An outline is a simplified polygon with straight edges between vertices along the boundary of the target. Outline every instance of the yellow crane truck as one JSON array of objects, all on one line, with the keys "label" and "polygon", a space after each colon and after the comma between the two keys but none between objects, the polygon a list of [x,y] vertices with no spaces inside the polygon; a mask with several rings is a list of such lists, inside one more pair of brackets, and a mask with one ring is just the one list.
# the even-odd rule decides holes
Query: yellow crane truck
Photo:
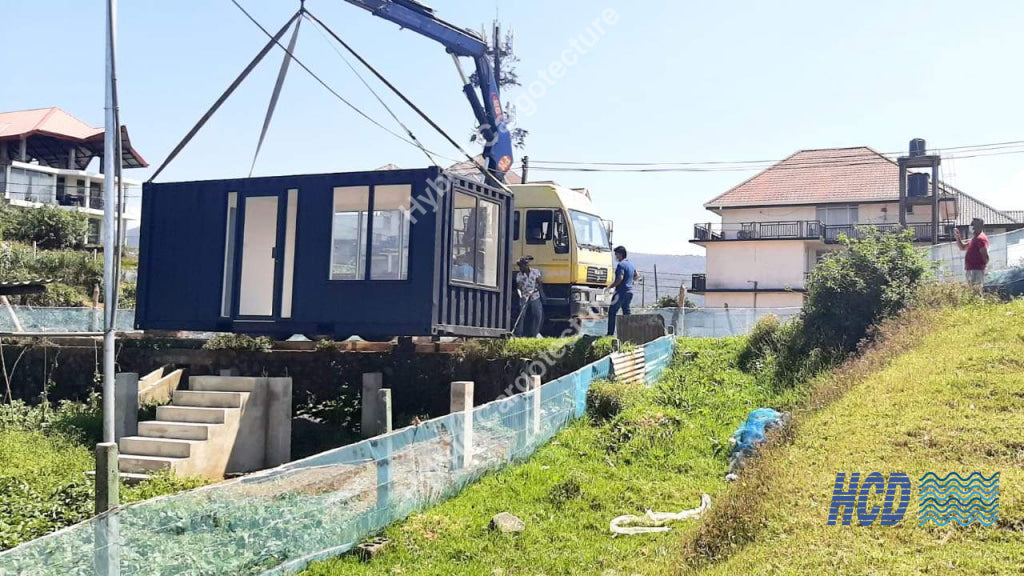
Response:
[{"label": "yellow crane truck", "polygon": [[545,318],[543,333],[547,335],[561,335],[575,322],[606,318],[611,296],[605,293],[614,279],[614,260],[611,243],[611,222],[603,220],[598,214],[586,189],[569,189],[551,181],[509,186],[514,194],[515,210],[513,216],[513,263],[524,257],[531,258],[531,266],[541,271],[542,290]]}]

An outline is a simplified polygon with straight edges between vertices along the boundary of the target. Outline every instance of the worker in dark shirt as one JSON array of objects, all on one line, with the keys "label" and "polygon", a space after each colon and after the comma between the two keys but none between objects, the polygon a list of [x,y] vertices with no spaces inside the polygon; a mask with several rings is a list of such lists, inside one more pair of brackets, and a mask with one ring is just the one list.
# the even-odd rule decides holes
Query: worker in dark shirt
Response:
[{"label": "worker in dark shirt", "polygon": [[971,225],[973,237],[968,242],[964,241],[959,229],[955,230],[956,241],[961,250],[965,252],[965,269],[968,283],[979,291],[984,285],[986,270],[990,259],[988,251],[989,245],[989,240],[984,232],[984,221],[979,218],[974,218]]},{"label": "worker in dark shirt", "polygon": [[633,296],[633,288],[634,282],[639,276],[634,266],[627,258],[628,254],[625,247],[619,245],[614,251],[618,263],[616,267],[615,280],[611,287],[614,291],[612,304],[609,310],[608,323],[608,335],[614,336],[616,328],[616,317],[620,309],[626,317],[631,314],[630,306]]}]

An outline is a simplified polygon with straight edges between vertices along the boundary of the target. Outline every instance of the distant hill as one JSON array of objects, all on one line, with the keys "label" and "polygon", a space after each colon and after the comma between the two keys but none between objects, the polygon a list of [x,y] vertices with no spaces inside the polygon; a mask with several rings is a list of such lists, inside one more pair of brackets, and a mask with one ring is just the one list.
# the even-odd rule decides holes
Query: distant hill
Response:
[{"label": "distant hill", "polygon": [[[650,305],[657,300],[658,296],[677,295],[681,282],[689,288],[691,284],[691,276],[695,273],[704,273],[706,269],[705,257],[693,255],[670,255],[635,253],[630,253],[629,258],[643,278],[643,294],[637,289],[634,298],[634,304],[638,306],[642,304]],[[656,295],[655,290],[654,270],[656,265],[658,274],[658,290]],[[691,295],[690,299],[701,305],[703,298]]]}]

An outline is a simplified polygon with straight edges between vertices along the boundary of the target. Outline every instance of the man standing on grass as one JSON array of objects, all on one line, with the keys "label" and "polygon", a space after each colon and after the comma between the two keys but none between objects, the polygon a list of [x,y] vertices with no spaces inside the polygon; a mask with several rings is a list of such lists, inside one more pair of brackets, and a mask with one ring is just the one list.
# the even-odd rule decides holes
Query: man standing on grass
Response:
[{"label": "man standing on grass", "polygon": [[634,266],[627,258],[628,254],[625,247],[619,246],[614,249],[615,256],[618,261],[615,274],[615,280],[611,287],[614,291],[613,299],[608,315],[608,336],[615,336],[616,317],[620,309],[625,316],[631,315],[630,305],[633,297],[633,288],[634,282],[639,276]]},{"label": "man standing on grass", "polygon": [[964,241],[959,229],[954,230],[956,241],[961,250],[966,252],[965,257],[965,267],[967,279],[970,286],[980,291],[984,285],[986,270],[990,259],[988,251],[989,241],[984,231],[984,221],[979,218],[974,218],[971,225],[973,237],[968,242]]}]

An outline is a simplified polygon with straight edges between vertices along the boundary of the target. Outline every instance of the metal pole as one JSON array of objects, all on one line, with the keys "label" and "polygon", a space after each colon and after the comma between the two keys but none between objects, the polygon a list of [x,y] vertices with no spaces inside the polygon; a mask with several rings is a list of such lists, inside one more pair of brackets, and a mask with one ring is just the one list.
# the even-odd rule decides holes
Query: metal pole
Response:
[{"label": "metal pole", "polygon": [[523,163],[522,170],[522,184],[528,184],[529,166],[529,156],[524,156],[522,162]]},{"label": "metal pole", "polygon": [[116,250],[113,235],[116,228],[115,219],[116,201],[115,178],[115,151],[118,129],[116,125],[114,105],[114,53],[116,42],[116,0],[107,0],[106,84],[105,89],[105,129],[103,162],[104,170],[104,341],[103,360],[103,438],[106,443],[115,442],[115,340],[112,303],[116,300],[114,293],[117,288],[114,276]]},{"label": "metal pole", "polygon": [[655,263],[653,272],[654,276],[655,290],[655,306],[660,296],[659,293],[659,288],[657,267]]}]

